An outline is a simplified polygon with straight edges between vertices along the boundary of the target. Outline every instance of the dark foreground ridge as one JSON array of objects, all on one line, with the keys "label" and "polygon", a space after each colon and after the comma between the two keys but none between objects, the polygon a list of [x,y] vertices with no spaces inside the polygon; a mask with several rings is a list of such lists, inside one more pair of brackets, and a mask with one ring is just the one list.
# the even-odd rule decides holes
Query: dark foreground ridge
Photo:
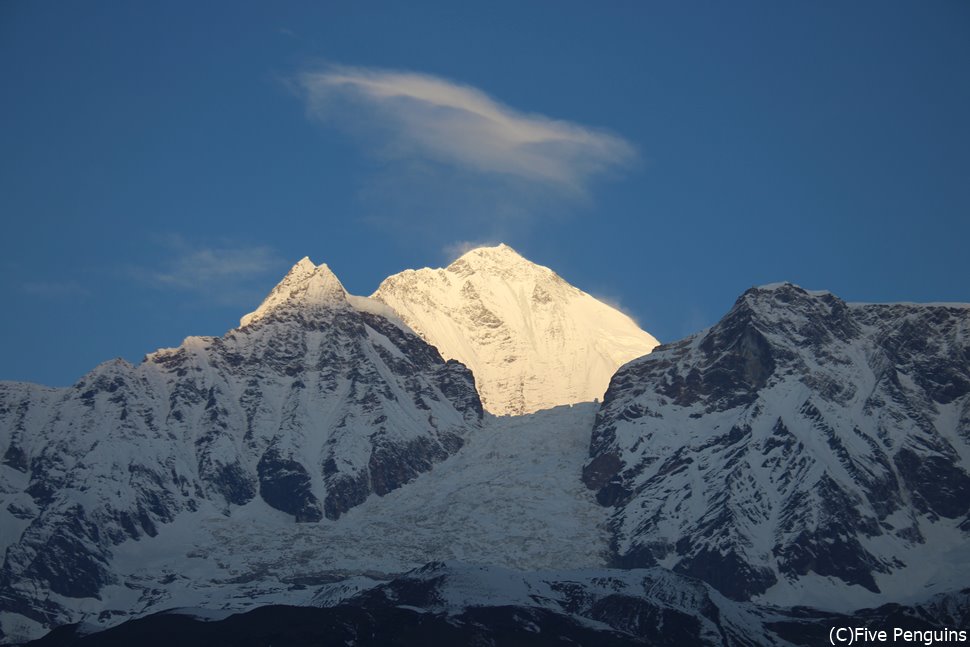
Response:
[{"label": "dark foreground ridge", "polygon": [[214,645],[233,645],[239,647],[317,647],[323,645],[390,646],[421,645],[553,645],[574,644],[601,645],[605,647],[643,644],[638,639],[615,632],[583,626],[571,618],[542,610],[511,607],[477,608],[455,617],[431,614],[416,610],[394,607],[370,610],[354,606],[342,605],[331,608],[268,606],[213,622],[182,615],[162,613],[131,621],[99,633],[86,636],[78,635],[76,625],[61,627],[42,639],[28,644],[32,647],[98,647],[138,645],[142,647],[208,647]]},{"label": "dark foreground ridge", "polygon": [[176,645],[183,647],[210,645],[272,646],[337,645],[649,645],[666,646],[695,645],[826,645],[832,627],[867,627],[873,630],[970,631],[970,591],[936,596],[917,606],[891,604],[846,615],[803,608],[784,609],[727,599],[705,583],[658,568],[623,571],[606,569],[522,573],[496,567],[435,562],[381,585],[362,591],[331,607],[266,606],[215,620],[205,610],[175,610],[132,620],[95,634],[81,624],[62,627],[30,645],[34,647],[90,647]]},{"label": "dark foreground ridge", "polygon": [[[827,644],[831,627],[865,627],[873,631],[886,630],[891,637],[894,630],[939,633],[944,626],[950,632],[970,631],[966,617],[956,624],[941,624],[945,618],[925,618],[909,606],[887,605],[851,616],[819,613],[808,609],[793,609],[786,618],[765,625],[774,640],[768,643],[725,635],[712,641],[696,633],[696,622],[685,616],[656,629],[648,636],[637,636],[542,609],[510,606],[476,607],[454,616],[401,607],[365,608],[349,604],[330,608],[268,606],[214,621],[168,612],[130,621],[99,633],[84,635],[77,624],[60,627],[41,639],[28,643],[28,647],[121,647],[133,645],[144,647],[210,647],[214,645],[233,645],[239,647],[316,647],[328,645],[353,645],[357,647],[446,645],[559,646],[568,644],[613,647],[637,645],[673,646],[684,645],[738,645],[785,644],[813,646]],[[895,645],[926,645],[925,640],[893,641]],[[639,613],[645,609],[617,606],[614,612]]]}]

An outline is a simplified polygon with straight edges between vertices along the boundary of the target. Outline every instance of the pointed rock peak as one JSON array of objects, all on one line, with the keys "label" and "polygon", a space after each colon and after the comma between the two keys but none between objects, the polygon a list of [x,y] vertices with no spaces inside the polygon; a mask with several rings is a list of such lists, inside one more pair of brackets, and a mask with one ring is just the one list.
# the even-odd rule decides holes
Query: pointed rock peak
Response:
[{"label": "pointed rock peak", "polygon": [[305,256],[295,264],[288,273],[286,277],[295,276],[308,276],[316,271],[317,267],[307,256]]},{"label": "pointed rock peak", "polygon": [[348,307],[348,294],[339,280],[326,264],[315,265],[307,256],[296,263],[264,300],[257,310],[244,316],[240,322],[240,327],[244,327],[264,317],[269,313],[282,307],[304,310],[341,308]]},{"label": "pointed rock peak", "polygon": [[304,257],[294,265],[284,278],[274,289],[270,296],[278,290],[297,289],[301,290],[305,289],[320,293],[318,296],[332,297],[338,301],[344,301],[347,293],[339,280],[326,263],[315,265],[308,257]]}]

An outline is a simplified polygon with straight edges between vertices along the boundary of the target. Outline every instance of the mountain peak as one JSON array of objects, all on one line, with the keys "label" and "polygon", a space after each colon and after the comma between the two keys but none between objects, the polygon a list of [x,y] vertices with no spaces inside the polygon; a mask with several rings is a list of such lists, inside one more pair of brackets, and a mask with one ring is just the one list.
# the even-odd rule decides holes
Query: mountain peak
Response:
[{"label": "mountain peak", "polygon": [[454,262],[463,261],[472,263],[479,262],[486,262],[501,263],[530,262],[510,246],[500,242],[499,245],[487,247],[480,247],[472,249],[468,251],[460,257]]},{"label": "mountain peak", "polygon": [[321,308],[328,309],[348,307],[347,293],[340,281],[325,263],[316,266],[308,257],[302,257],[274,288],[255,311],[242,317],[239,327],[243,327],[261,319],[271,312],[284,305],[298,306],[302,309],[314,309]]},{"label": "mountain peak", "polygon": [[304,256],[293,266],[288,274],[297,273],[306,275],[314,272],[317,267],[308,256]]},{"label": "mountain peak", "polygon": [[750,288],[742,294],[742,299],[751,297],[758,298],[767,297],[787,303],[791,297],[800,297],[804,298],[813,297],[835,297],[830,291],[824,290],[808,290],[791,282],[785,281],[766,284]]},{"label": "mountain peak", "polygon": [[822,290],[808,290],[789,282],[778,282],[747,289],[737,300],[731,312],[748,312],[757,313],[759,317],[773,318],[777,315],[789,319],[795,311],[805,315],[814,312],[824,315],[830,314],[833,308],[843,310],[847,304],[830,292]]},{"label": "mountain peak", "polygon": [[524,257],[511,247],[503,243],[494,246],[480,247],[470,250],[454,261],[445,269],[462,277],[476,273],[486,273],[509,278],[516,276],[528,276],[536,274],[553,274],[552,270],[532,262]]},{"label": "mountain peak", "polygon": [[829,291],[807,290],[788,281],[750,288],[739,297],[730,311],[705,334],[701,347],[712,352],[729,340],[752,340],[751,334],[764,335],[764,343],[777,343],[787,350],[792,340],[797,340],[795,345],[815,345],[830,343],[833,337],[845,341],[860,334],[858,328],[851,318],[848,305]]},{"label": "mountain peak", "polygon": [[392,307],[412,330],[438,349],[446,359],[456,359],[472,370],[485,408],[496,415],[516,415],[567,404],[586,402],[602,397],[613,373],[621,364],[650,352],[658,341],[638,327],[630,318],[566,282],[549,268],[531,262],[506,244],[470,250],[444,269],[407,270],[384,280],[372,297]]},{"label": "mountain peak", "polygon": [[502,257],[517,258],[524,258],[511,247],[504,243],[499,243],[498,245],[477,247],[469,250],[463,254],[461,258],[491,257],[494,258]]}]

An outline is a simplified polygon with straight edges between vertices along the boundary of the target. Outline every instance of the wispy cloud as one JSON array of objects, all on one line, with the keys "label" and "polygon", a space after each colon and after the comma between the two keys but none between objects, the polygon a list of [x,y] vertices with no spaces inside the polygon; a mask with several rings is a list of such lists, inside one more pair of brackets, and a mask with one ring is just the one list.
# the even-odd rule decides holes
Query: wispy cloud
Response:
[{"label": "wispy cloud", "polygon": [[167,268],[151,273],[152,278],[159,284],[194,291],[206,290],[208,286],[228,280],[232,281],[249,278],[266,272],[277,264],[276,256],[270,249],[262,247],[236,249],[222,249],[204,248],[192,250],[174,259]]},{"label": "wispy cloud", "polygon": [[90,295],[90,291],[78,281],[70,279],[61,281],[55,280],[32,280],[22,283],[20,287],[22,292],[37,297],[56,299],[73,298],[82,298]]},{"label": "wispy cloud", "polygon": [[321,71],[304,73],[297,78],[312,117],[350,130],[363,137],[372,151],[390,158],[428,161],[480,174],[511,177],[547,187],[561,194],[585,195],[591,179],[605,172],[625,167],[637,157],[634,147],[622,138],[602,130],[540,115],[523,113],[499,102],[478,89],[433,76],[409,72],[353,67],[331,67]]},{"label": "wispy cloud", "polygon": [[255,285],[261,277],[282,272],[286,264],[273,248],[265,246],[240,245],[224,242],[218,245],[198,245],[190,243],[180,236],[172,236],[164,239],[164,245],[169,255],[156,269],[138,268],[134,271],[135,278],[161,289],[178,290],[203,296],[223,305],[249,305],[262,296]]}]

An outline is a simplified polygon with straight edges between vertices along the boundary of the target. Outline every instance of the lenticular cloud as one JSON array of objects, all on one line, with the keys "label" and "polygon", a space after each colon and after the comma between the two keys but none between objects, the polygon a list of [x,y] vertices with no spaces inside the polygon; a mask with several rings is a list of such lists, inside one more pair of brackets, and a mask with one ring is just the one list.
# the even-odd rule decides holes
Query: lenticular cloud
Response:
[{"label": "lenticular cloud", "polygon": [[414,73],[362,68],[333,67],[321,72],[304,73],[298,81],[305,94],[309,112],[315,118],[337,125],[347,125],[360,135],[379,135],[371,142],[379,142],[380,153],[394,157],[417,157],[482,173],[503,174],[564,189],[582,192],[592,176],[625,166],[637,157],[633,146],[621,138],[599,130],[537,114],[526,114],[504,105],[477,89],[432,76]]}]

